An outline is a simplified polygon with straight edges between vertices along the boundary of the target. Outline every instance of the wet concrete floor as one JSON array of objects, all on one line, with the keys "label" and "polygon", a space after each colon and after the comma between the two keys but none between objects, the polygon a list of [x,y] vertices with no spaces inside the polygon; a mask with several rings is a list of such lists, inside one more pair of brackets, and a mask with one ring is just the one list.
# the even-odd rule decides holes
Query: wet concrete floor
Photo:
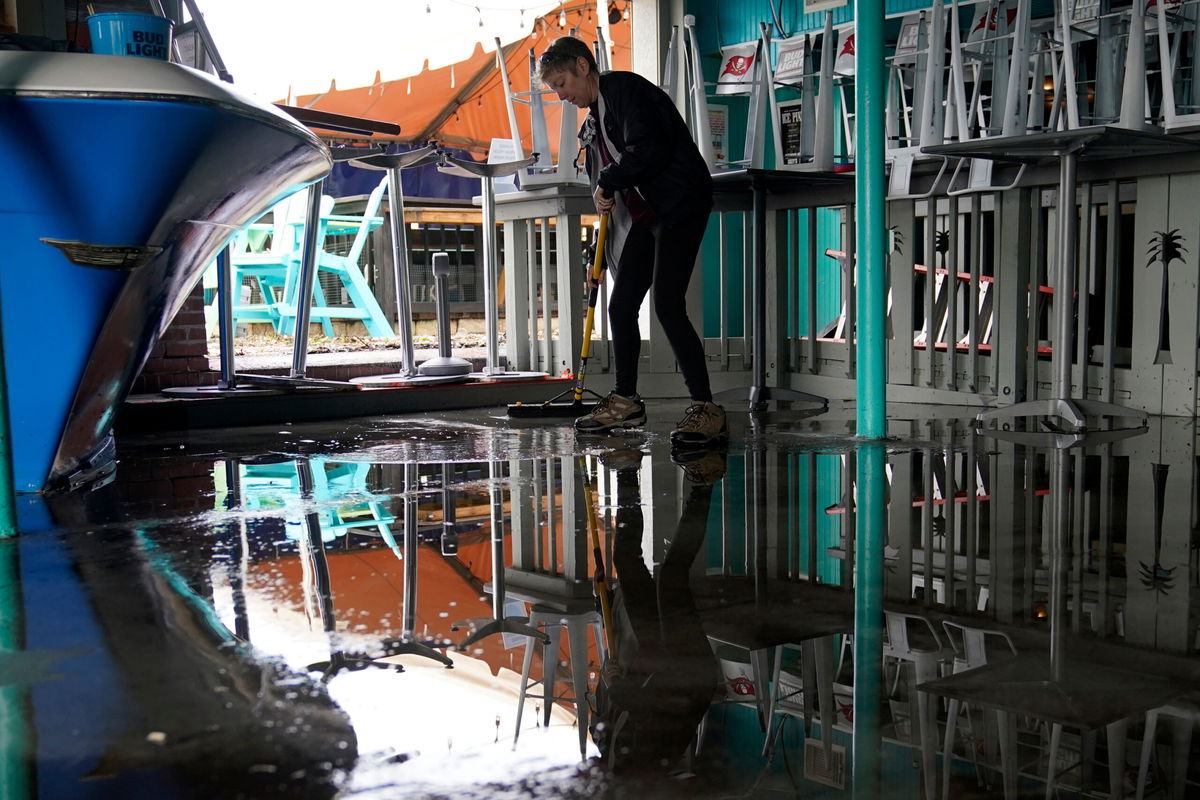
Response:
[{"label": "wet concrete floor", "polygon": [[652,400],[647,431],[580,440],[563,420],[513,421],[499,409],[120,437],[115,480],[93,491],[19,499],[23,535],[0,545],[0,701],[3,705],[3,795],[11,798],[340,797],[1005,797],[1043,797],[1049,781],[1060,797],[1135,793],[1140,782],[1148,797],[1200,797],[1189,731],[1200,710],[1197,526],[1200,504],[1195,421],[1153,418],[1147,428],[1081,436],[979,434],[965,409],[894,407],[884,445],[856,442],[852,410],[731,413],[728,446],[673,453],[668,433],[683,404]]}]

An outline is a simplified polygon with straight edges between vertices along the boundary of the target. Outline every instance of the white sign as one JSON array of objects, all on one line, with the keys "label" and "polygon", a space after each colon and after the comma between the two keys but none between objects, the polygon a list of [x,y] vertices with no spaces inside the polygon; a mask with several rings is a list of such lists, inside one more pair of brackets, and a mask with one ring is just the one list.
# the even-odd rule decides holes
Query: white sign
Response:
[{"label": "white sign", "polygon": [[[508,138],[492,138],[488,156],[487,163],[492,164],[511,162],[517,160],[517,153],[514,141]],[[493,178],[493,189],[495,193],[513,192],[518,190],[516,179],[518,173],[512,175]]]},{"label": "white sign", "polygon": [[898,61],[901,57],[914,55],[918,50],[921,23],[918,16],[910,15],[903,20],[894,51],[894,56]]},{"label": "white sign", "polygon": [[807,36],[796,36],[788,39],[777,40],[777,55],[775,77],[776,81],[796,81],[804,77],[807,48]]},{"label": "white sign", "polygon": [[728,165],[729,132],[728,127],[728,107],[723,105],[707,105],[712,148],[714,156],[714,167],[723,168]]}]

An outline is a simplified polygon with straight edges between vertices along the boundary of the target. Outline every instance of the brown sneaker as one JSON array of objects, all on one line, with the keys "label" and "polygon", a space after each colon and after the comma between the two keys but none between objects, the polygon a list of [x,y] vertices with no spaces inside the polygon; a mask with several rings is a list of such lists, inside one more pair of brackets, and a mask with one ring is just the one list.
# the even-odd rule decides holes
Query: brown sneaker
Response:
[{"label": "brown sneaker", "polygon": [[616,428],[629,428],[641,426],[647,422],[644,403],[639,396],[626,397],[613,393],[608,393],[591,412],[576,419],[574,423],[575,429],[582,433],[598,433]]},{"label": "brown sneaker", "polygon": [[688,407],[683,418],[672,433],[671,440],[674,445],[685,446],[701,446],[726,438],[728,434],[725,411],[722,407],[710,402],[696,402]]},{"label": "brown sneaker", "polygon": [[599,455],[600,462],[609,469],[616,471],[631,468],[639,468],[642,464],[645,455],[643,451],[632,447],[623,446],[606,450]]}]

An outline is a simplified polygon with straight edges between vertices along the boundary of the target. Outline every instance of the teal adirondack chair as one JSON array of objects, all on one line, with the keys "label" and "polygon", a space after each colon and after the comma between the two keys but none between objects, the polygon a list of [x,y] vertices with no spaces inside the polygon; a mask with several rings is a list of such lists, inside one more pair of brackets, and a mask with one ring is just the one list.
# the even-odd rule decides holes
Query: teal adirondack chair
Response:
[{"label": "teal adirondack chair", "polygon": [[[382,225],[384,219],[376,215],[387,184],[386,176],[369,195],[362,215],[335,215],[322,211],[322,243],[329,234],[353,232],[354,236],[349,249],[344,255],[329,252],[322,247],[318,257],[318,273],[336,274],[352,306],[332,306],[328,304],[319,279],[315,282],[310,320],[321,323],[326,336],[333,336],[332,319],[356,319],[362,322],[371,337],[393,337],[393,331],[372,290],[365,280],[359,261],[371,232]],[[292,334],[295,326],[295,302],[299,273],[298,262],[284,293],[290,302],[278,328],[281,333]]]}]

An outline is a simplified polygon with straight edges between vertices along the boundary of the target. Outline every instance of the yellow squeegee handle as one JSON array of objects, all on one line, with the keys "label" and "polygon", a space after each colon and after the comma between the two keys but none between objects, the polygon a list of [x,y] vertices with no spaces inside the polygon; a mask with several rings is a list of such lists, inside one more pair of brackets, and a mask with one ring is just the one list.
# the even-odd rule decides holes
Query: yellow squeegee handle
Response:
[{"label": "yellow squeegee handle", "polygon": [[587,359],[589,358],[591,336],[601,280],[604,270],[604,251],[610,214],[606,213],[601,216],[589,284],[588,308],[585,320],[581,350],[581,362],[574,389],[574,399],[577,403],[582,398]]},{"label": "yellow squeegee handle", "polygon": [[585,457],[580,454],[578,461],[583,477],[585,503],[588,513],[586,525],[593,551],[593,579],[594,591],[601,607],[601,624],[609,658],[615,659],[617,646],[613,618],[611,592],[607,579],[607,572],[604,564],[603,549],[600,539],[600,524],[597,513],[590,472],[587,468]]}]

